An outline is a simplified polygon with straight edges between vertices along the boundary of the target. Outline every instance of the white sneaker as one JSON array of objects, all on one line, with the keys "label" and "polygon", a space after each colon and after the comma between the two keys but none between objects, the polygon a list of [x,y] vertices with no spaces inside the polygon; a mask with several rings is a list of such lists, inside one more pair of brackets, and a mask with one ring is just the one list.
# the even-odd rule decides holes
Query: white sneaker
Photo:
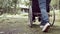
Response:
[{"label": "white sneaker", "polygon": [[49,27],[50,29],[50,24],[49,23],[45,23],[47,24],[43,27],[42,31],[44,32],[48,32]]},{"label": "white sneaker", "polygon": [[43,28],[45,26],[41,25],[40,24],[40,28]]}]

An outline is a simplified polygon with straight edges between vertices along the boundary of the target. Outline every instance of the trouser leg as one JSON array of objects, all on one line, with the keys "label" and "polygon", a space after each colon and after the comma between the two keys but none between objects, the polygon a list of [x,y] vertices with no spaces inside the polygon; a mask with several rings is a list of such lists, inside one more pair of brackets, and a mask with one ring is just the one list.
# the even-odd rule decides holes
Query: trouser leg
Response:
[{"label": "trouser leg", "polygon": [[42,15],[41,16],[41,25],[44,25],[49,22],[48,14],[46,8],[47,10],[46,5],[46,0],[38,0],[40,10]]}]

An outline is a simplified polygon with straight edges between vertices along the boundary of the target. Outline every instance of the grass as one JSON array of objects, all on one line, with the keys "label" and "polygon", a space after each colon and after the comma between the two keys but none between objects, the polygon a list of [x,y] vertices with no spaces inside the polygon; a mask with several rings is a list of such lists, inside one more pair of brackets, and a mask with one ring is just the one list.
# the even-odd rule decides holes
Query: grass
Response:
[{"label": "grass", "polygon": [[55,13],[57,14],[55,15],[59,17],[56,17],[56,20],[54,26],[50,28],[49,32],[47,33],[42,32],[41,30],[42,29],[38,27],[40,26],[36,24],[32,27],[34,28],[30,28],[27,23],[30,23],[28,22],[28,18],[27,14],[14,15],[5,15],[5,18],[4,15],[0,16],[0,34],[60,34],[60,18],[59,14]]}]

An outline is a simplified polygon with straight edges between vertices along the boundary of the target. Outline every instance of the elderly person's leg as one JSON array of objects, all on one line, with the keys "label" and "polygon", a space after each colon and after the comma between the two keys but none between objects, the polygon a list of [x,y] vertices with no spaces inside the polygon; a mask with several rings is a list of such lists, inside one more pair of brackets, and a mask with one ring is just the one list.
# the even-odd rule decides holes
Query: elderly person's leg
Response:
[{"label": "elderly person's leg", "polygon": [[44,26],[42,30],[43,31],[49,30],[47,28],[50,26],[49,21],[49,19],[48,14],[46,8],[47,10],[46,5],[46,0],[38,0],[39,3],[39,7],[42,15],[41,18],[41,25],[43,25]]}]

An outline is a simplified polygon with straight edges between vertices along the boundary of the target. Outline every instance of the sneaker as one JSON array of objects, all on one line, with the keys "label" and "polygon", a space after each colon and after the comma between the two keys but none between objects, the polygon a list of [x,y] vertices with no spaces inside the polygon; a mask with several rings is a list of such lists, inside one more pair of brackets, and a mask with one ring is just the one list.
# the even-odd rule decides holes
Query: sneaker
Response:
[{"label": "sneaker", "polygon": [[41,25],[40,24],[40,28],[43,28],[45,26]]},{"label": "sneaker", "polygon": [[50,24],[49,23],[45,23],[47,24],[43,27],[42,31],[44,32],[48,32],[49,27],[50,29]]}]

